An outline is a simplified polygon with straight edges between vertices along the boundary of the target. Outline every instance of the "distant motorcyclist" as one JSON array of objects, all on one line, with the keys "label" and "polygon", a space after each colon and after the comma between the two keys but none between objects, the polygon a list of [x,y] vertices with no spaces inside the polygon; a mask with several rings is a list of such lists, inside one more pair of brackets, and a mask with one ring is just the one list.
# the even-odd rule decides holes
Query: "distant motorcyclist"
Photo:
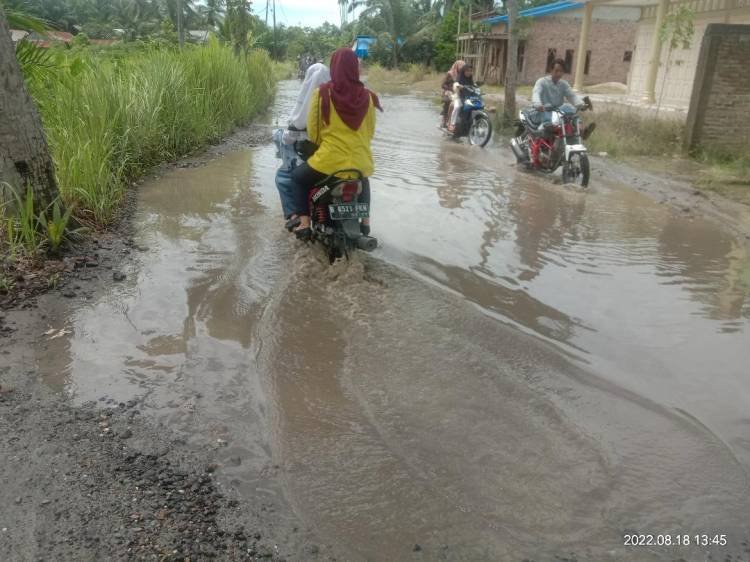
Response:
[{"label": "distant motorcyclist", "polygon": [[473,79],[473,67],[469,64],[465,64],[458,73],[458,77],[453,88],[455,94],[449,127],[449,132],[454,132],[466,94],[465,87],[469,86],[472,87],[475,85]]},{"label": "distant motorcyclist", "polygon": [[451,114],[451,105],[455,98],[454,89],[454,84],[458,79],[459,73],[466,64],[464,60],[457,60],[446,74],[441,85],[441,91],[443,106],[441,114],[442,118],[441,128],[447,128],[449,124],[449,118]]},{"label": "distant motorcyclist", "polygon": [[[537,113],[534,117],[534,122],[540,122],[540,127],[551,120],[551,113],[544,108],[551,107],[557,108],[567,102],[579,109],[586,107],[584,101],[576,94],[567,81],[561,78],[565,72],[565,62],[561,59],[556,59],[549,75],[539,78],[535,84],[532,94],[532,107]],[[582,133],[583,140],[589,137],[596,124],[592,123],[586,127]]]}]

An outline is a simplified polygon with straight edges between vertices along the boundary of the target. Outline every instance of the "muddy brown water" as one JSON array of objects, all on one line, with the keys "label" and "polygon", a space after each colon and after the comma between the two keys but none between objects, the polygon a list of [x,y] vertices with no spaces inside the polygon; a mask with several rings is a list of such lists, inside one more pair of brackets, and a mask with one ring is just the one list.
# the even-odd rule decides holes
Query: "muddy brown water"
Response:
[{"label": "muddy brown water", "polygon": [[[497,144],[481,150],[445,141],[435,127],[436,109],[427,100],[386,96],[374,146],[378,170],[373,182],[374,230],[382,245],[375,253],[328,268],[319,248],[301,247],[282,230],[273,176],[277,164],[271,144],[234,152],[198,168],[176,169],[142,187],[137,215],[138,243],[149,249],[130,262],[127,280],[56,323],[69,326],[72,334],[53,341],[38,363],[48,382],[80,401],[141,399],[144,411],[179,431],[194,446],[216,446],[224,477],[242,493],[281,498],[346,560],[699,560],[748,559],[745,541],[750,539],[750,258],[745,245],[713,223],[684,217],[619,183],[596,176],[585,194],[514,168],[508,150]],[[728,547],[624,547],[625,533],[727,534]],[[270,119],[283,121],[296,95],[298,82],[283,82]]]}]

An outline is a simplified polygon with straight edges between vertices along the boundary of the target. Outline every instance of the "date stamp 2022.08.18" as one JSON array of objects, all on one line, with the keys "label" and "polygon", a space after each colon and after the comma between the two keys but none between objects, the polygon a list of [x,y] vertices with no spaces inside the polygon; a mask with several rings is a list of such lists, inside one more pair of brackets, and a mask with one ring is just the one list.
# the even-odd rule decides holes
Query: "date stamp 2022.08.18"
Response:
[{"label": "date stamp 2022.08.18", "polygon": [[696,546],[700,547],[719,546],[727,546],[728,543],[726,534],[718,533],[702,533],[662,533],[656,534],[644,533],[627,533],[623,535],[623,546],[629,547],[650,546],[683,547]]}]

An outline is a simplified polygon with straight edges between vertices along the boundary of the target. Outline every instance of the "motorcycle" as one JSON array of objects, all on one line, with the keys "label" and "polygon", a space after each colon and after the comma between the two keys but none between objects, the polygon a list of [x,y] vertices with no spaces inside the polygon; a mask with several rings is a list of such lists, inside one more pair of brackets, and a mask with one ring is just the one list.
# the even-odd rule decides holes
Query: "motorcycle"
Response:
[{"label": "motorcycle", "polygon": [[[563,183],[573,183],[586,188],[590,179],[590,165],[587,148],[583,144],[580,115],[578,109],[568,103],[559,107],[544,106],[544,114],[527,107],[520,111],[516,134],[511,140],[511,147],[518,162],[524,164],[529,168],[552,174],[562,165]],[[591,101],[586,95],[581,111],[594,110]],[[548,121],[543,118],[547,114],[551,115]]]},{"label": "motorcycle", "polygon": [[[339,170],[318,183],[310,190],[309,199],[312,235],[310,240],[320,243],[327,248],[330,264],[343,257],[349,258],[349,253],[355,249],[373,251],[377,246],[377,239],[362,233],[361,220],[369,217],[369,204],[361,201],[365,179],[360,170]],[[341,179],[342,175],[354,176],[350,179]]]},{"label": "motorcycle", "polygon": [[484,109],[485,108],[480,88],[481,84],[475,86],[463,86],[463,88],[468,94],[464,100],[453,132],[448,134],[457,140],[467,136],[470,144],[485,147],[491,139],[492,133],[492,124],[489,116]]}]

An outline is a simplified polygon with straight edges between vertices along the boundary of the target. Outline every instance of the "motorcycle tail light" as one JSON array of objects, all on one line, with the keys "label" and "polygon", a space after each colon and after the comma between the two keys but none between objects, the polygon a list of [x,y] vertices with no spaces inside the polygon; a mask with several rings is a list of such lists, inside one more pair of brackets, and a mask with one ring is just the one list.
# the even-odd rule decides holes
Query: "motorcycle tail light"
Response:
[{"label": "motorcycle tail light", "polygon": [[572,124],[570,123],[566,123],[565,126],[565,135],[568,136],[572,136],[574,133],[574,129]]},{"label": "motorcycle tail light", "polygon": [[350,182],[342,185],[342,200],[345,202],[350,202],[354,199],[357,194],[359,187],[358,182]]}]

